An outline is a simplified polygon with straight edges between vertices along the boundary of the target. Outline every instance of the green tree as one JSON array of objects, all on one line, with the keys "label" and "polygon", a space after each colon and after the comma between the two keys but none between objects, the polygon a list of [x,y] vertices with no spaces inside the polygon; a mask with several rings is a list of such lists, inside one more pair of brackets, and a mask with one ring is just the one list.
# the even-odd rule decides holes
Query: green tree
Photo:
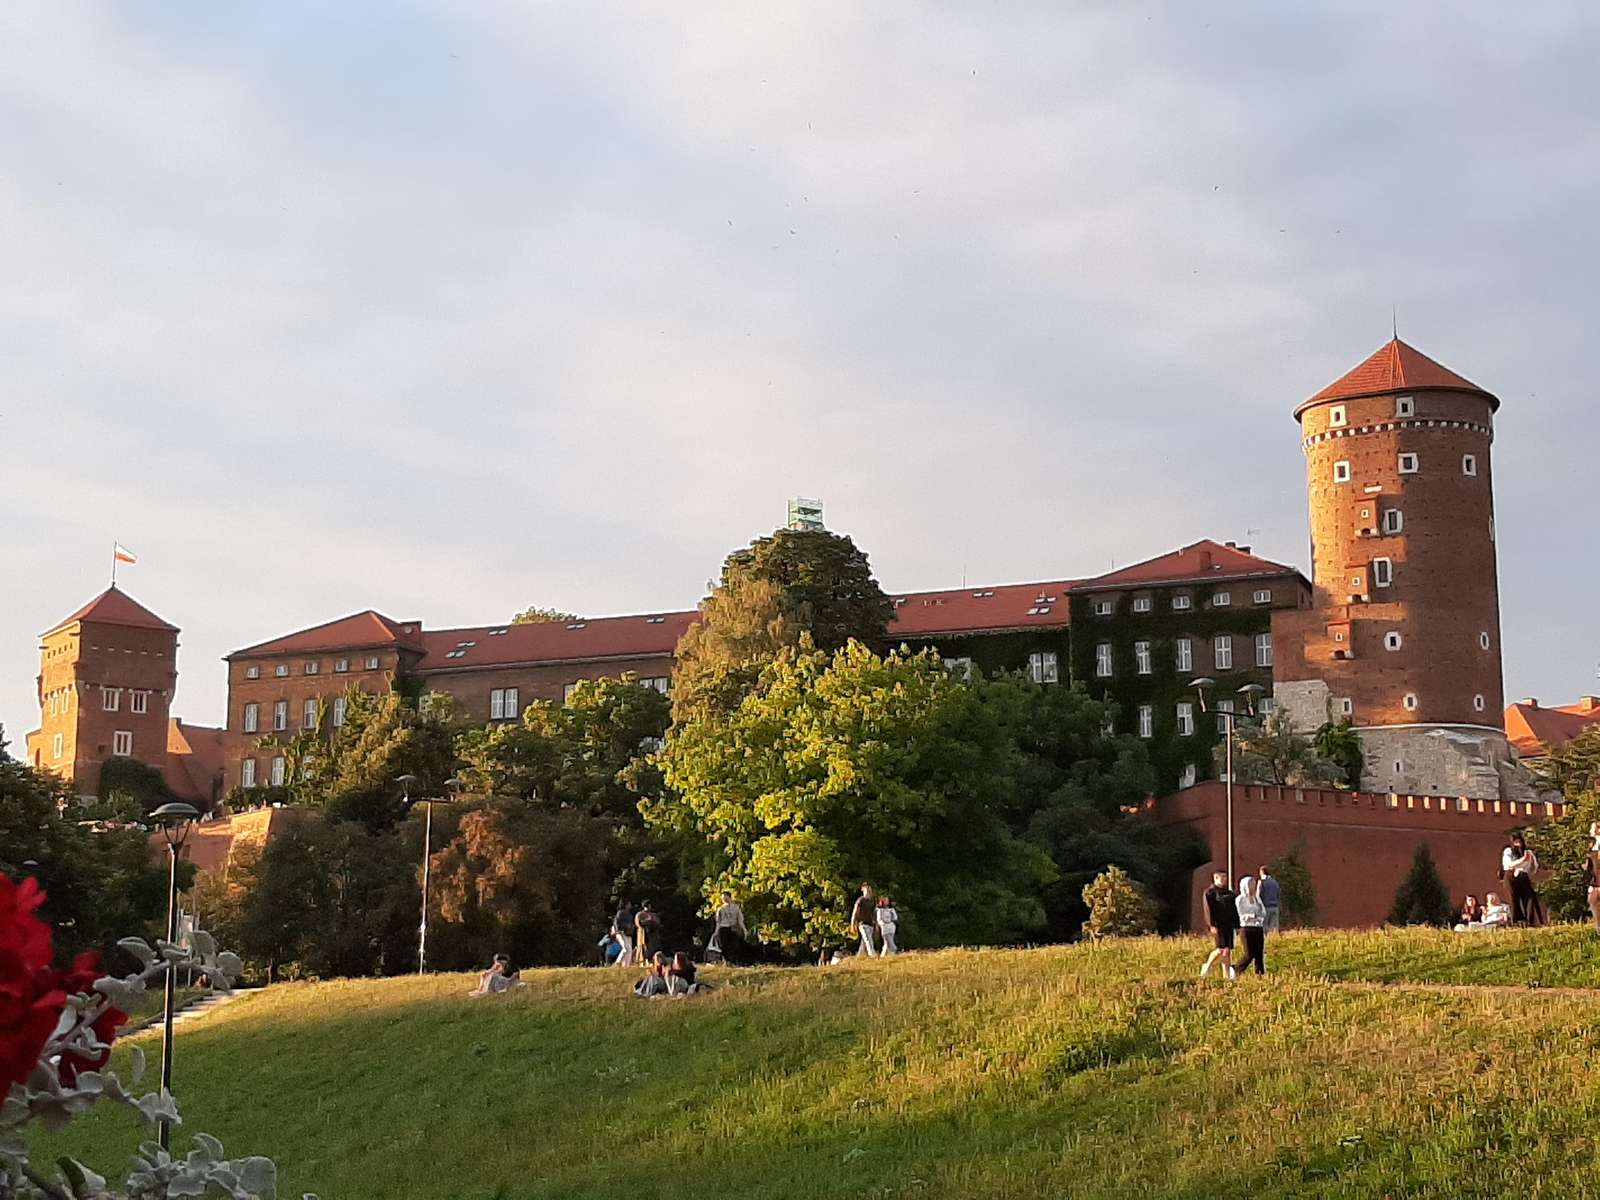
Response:
[{"label": "green tree", "polygon": [[167,785],[163,773],[154,767],[128,757],[111,757],[103,763],[97,790],[101,797],[124,797],[136,804],[141,815],[147,813],[164,804],[176,801],[177,797]]},{"label": "green tree", "polygon": [[863,880],[891,893],[923,945],[1011,941],[1039,931],[1044,919],[1039,892],[1053,873],[1047,856],[1009,829],[1004,814],[1013,809],[1010,741],[995,715],[931,653],[883,658],[853,641],[836,653],[785,651],[762,671],[758,687],[727,717],[709,714],[674,727],[659,757],[669,789],[643,806],[651,827],[681,835],[700,858],[689,878],[703,878],[706,899],[727,888],[743,898],[747,913],[765,940],[811,945],[845,935],[850,900]]},{"label": "green tree", "polygon": [[1280,885],[1280,915],[1286,925],[1308,926],[1315,923],[1318,910],[1314,882],[1304,858],[1304,844],[1297,842],[1289,851],[1269,861],[1267,868]]},{"label": "green tree", "polygon": [[1327,721],[1317,729],[1313,739],[1315,750],[1323,759],[1337,764],[1343,770],[1343,786],[1352,790],[1360,789],[1364,766],[1364,754],[1360,737],[1348,717],[1338,722]]},{"label": "green tree", "polygon": [[577,615],[556,609],[533,606],[518,612],[512,619],[511,624],[555,623],[572,622],[580,619]]},{"label": "green tree", "polygon": [[1090,913],[1083,932],[1092,939],[1138,936],[1155,932],[1157,908],[1151,897],[1118,866],[1110,866],[1083,888],[1082,898]]},{"label": "green tree", "polygon": [[1594,726],[1552,751],[1534,767],[1536,776],[1545,787],[1560,793],[1566,804],[1564,816],[1533,825],[1524,831],[1528,843],[1549,875],[1541,887],[1541,895],[1552,915],[1565,920],[1589,920],[1586,887],[1586,861],[1592,842],[1589,832],[1592,823],[1600,820],[1600,726]]},{"label": "green tree", "polygon": [[727,556],[720,579],[701,606],[701,619],[686,632],[675,651],[673,718],[681,723],[705,711],[731,712],[759,677],[762,667],[785,648],[817,649],[830,654],[853,639],[881,649],[894,606],[873,577],[867,557],[848,537],[824,531],[781,529]]},{"label": "green tree", "polygon": [[312,759],[306,769],[314,772],[310,785],[333,820],[357,820],[375,832],[389,829],[405,815],[407,807],[396,779],[409,774],[418,778],[410,790],[411,800],[441,795],[456,766],[454,747],[455,728],[449,706],[428,704],[421,707],[395,691],[374,695],[353,687],[346,692],[345,721],[332,733],[325,756]]},{"label": "green tree", "polygon": [[1397,891],[1388,919],[1388,924],[1399,925],[1424,924],[1438,926],[1449,926],[1455,910],[1450,896],[1439,874],[1428,844],[1424,842],[1417,846],[1410,871]]},{"label": "green tree", "polygon": [[[1319,754],[1312,741],[1298,732],[1287,714],[1280,711],[1266,717],[1263,721],[1244,720],[1238,721],[1233,741],[1233,760],[1236,779],[1247,782],[1299,787],[1315,787],[1344,784],[1347,772],[1343,766]],[[1220,745],[1215,751],[1219,772],[1223,770],[1226,748]]]}]

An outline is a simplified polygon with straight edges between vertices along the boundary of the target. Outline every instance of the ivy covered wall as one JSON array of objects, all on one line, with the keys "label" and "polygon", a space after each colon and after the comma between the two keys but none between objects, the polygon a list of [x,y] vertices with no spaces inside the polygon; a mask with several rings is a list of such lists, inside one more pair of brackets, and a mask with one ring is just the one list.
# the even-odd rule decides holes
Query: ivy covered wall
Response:
[{"label": "ivy covered wall", "polygon": [[901,639],[896,645],[904,644],[914,651],[933,646],[944,659],[970,658],[975,668],[987,676],[1010,671],[1027,670],[1031,654],[1053,651],[1057,657],[1058,681],[1065,686],[1070,678],[1071,642],[1068,628],[1053,625],[1034,630],[942,635]]}]

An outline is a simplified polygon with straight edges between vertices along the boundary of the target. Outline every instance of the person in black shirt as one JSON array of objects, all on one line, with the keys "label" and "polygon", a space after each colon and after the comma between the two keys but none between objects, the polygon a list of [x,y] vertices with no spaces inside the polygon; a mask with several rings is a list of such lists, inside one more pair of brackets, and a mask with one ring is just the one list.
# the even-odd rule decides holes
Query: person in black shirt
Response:
[{"label": "person in black shirt", "polygon": [[1204,978],[1219,960],[1223,965],[1225,976],[1230,979],[1236,977],[1232,961],[1232,952],[1239,920],[1235,893],[1228,887],[1226,873],[1216,871],[1213,875],[1213,885],[1203,894],[1208,926],[1213,936],[1214,947],[1200,970],[1200,976]]}]

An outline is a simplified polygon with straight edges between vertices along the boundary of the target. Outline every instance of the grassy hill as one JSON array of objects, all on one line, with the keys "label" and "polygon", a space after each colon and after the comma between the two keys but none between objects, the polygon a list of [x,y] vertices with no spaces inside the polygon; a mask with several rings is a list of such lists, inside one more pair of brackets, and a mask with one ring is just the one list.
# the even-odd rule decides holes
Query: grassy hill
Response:
[{"label": "grassy hill", "polygon": [[[1220,1196],[1569,1197],[1600,1195],[1600,996],[1548,989],[1600,987],[1600,938],[1573,927],[1489,936],[1410,932],[1284,935],[1273,942],[1275,975],[1232,983],[1195,978],[1203,943],[1188,939],[1020,951],[954,951],[829,968],[718,971],[716,994],[648,1003],[627,995],[632,972],[579,969],[531,972],[526,990],[469,1001],[465,976],[283,985],[240,999],[180,1032],[175,1086],[191,1126],[219,1135],[232,1153],[269,1153],[281,1162],[285,1197],[313,1189],[329,1200],[375,1197],[785,1197],[1216,1197]],[[127,1113],[103,1111],[73,1130],[66,1147],[102,1169],[125,1160],[137,1137]]]}]

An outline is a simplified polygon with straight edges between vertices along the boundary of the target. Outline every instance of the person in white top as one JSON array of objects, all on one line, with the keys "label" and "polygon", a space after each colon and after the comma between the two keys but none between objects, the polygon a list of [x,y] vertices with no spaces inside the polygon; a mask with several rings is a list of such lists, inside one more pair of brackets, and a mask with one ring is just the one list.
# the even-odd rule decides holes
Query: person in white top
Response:
[{"label": "person in white top", "polygon": [[1544,911],[1533,882],[1533,876],[1538,870],[1537,858],[1527,846],[1522,833],[1511,835],[1510,843],[1502,852],[1501,876],[1509,883],[1511,896],[1511,917],[1514,924],[1545,925]]},{"label": "person in white top", "polygon": [[891,956],[898,953],[896,934],[898,923],[898,913],[885,893],[878,897],[875,917],[881,946],[880,955]]},{"label": "person in white top", "polygon": [[1241,974],[1252,964],[1257,975],[1264,974],[1264,949],[1267,915],[1266,906],[1259,900],[1257,879],[1246,875],[1240,880],[1239,891],[1235,904],[1238,913],[1240,929],[1245,945],[1245,957],[1234,965],[1237,974]]},{"label": "person in white top", "polygon": [[1465,926],[1466,930],[1488,930],[1505,927],[1511,922],[1511,912],[1509,906],[1502,902],[1498,894],[1491,892],[1486,895],[1481,920],[1474,925]]}]

